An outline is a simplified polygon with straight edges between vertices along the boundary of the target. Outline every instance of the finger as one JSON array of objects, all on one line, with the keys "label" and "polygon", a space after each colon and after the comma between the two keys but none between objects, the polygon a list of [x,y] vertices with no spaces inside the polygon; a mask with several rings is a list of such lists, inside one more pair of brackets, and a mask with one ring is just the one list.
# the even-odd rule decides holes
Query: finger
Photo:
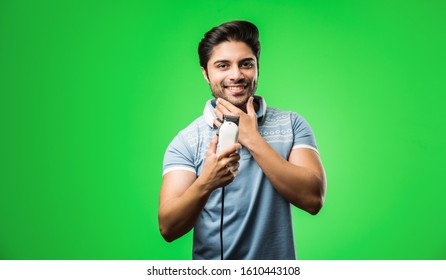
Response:
[{"label": "finger", "polygon": [[218,114],[217,113],[216,111],[216,118],[214,118],[213,122],[216,127],[220,127],[223,122],[223,119],[218,115],[222,115],[220,114],[222,113]]},{"label": "finger", "polygon": [[225,176],[224,178],[225,182],[224,185],[227,185],[234,181],[235,177],[235,174],[229,171]]},{"label": "finger", "polygon": [[216,154],[217,148],[218,139],[218,135],[215,135],[213,139],[211,141],[209,145],[208,152],[208,154]]},{"label": "finger", "polygon": [[234,154],[239,155],[235,152],[241,149],[241,144],[237,143],[235,143],[235,144],[219,152],[219,158],[228,157],[232,155],[230,154]]},{"label": "finger", "polygon": [[216,117],[222,121],[223,121],[223,113],[221,111],[220,112],[218,108],[215,108],[214,111],[216,115]]},{"label": "finger", "polygon": [[229,102],[221,98],[218,98],[216,103],[216,107],[220,110],[222,114],[234,115],[240,112],[240,109],[239,109],[235,106]]},{"label": "finger", "polygon": [[233,154],[229,157],[224,158],[221,160],[221,164],[224,166],[231,166],[237,163],[240,159],[240,155],[238,154]]},{"label": "finger", "polygon": [[227,166],[229,170],[234,177],[234,179],[237,175],[239,170],[240,163],[238,162],[234,162],[236,163],[228,164],[228,166]]},{"label": "finger", "polygon": [[[216,111],[216,116],[213,120],[214,127],[218,128],[222,125],[223,121],[218,115]],[[218,135],[218,132],[217,133]]]},{"label": "finger", "polygon": [[254,102],[254,98],[252,95],[248,100],[246,107],[247,109],[247,114],[250,115],[255,115],[256,113],[254,107],[253,100]]},{"label": "finger", "polygon": [[215,112],[217,116],[221,119],[223,119],[223,116],[226,115],[233,115],[235,114],[230,111],[225,107],[223,105],[217,104],[216,109],[215,107]]},{"label": "finger", "polygon": [[236,170],[231,170],[231,172],[235,180],[235,176],[236,177],[238,173],[238,169]]},{"label": "finger", "polygon": [[231,170],[236,170],[238,169],[240,165],[239,161],[235,161],[237,162],[231,162],[227,164],[227,167],[230,167]]},{"label": "finger", "polygon": [[218,120],[216,118],[215,120],[214,118],[213,123],[218,129],[220,127],[222,123]]},{"label": "finger", "polygon": [[233,166],[232,165],[233,170],[238,170],[239,166],[240,168],[240,164],[237,160],[236,164],[235,162]]},{"label": "finger", "polygon": [[239,161],[240,159],[240,155],[237,153],[233,153],[235,154],[231,154],[228,158],[230,163],[234,163]]}]

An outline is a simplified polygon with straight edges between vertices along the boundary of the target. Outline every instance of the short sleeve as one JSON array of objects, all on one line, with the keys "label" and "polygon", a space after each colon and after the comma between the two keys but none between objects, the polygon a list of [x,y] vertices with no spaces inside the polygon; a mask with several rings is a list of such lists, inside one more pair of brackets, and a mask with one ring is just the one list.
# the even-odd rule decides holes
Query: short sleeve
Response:
[{"label": "short sleeve", "polygon": [[163,177],[167,173],[174,170],[185,170],[190,171],[196,173],[194,162],[194,154],[191,148],[180,133],[175,137],[169,145],[165,153],[163,163]]},{"label": "short sleeve", "polygon": [[317,147],[315,137],[310,125],[303,117],[297,114],[293,113],[292,118],[292,125],[294,136],[294,141],[292,149],[301,148],[306,148],[311,149],[319,153]]}]

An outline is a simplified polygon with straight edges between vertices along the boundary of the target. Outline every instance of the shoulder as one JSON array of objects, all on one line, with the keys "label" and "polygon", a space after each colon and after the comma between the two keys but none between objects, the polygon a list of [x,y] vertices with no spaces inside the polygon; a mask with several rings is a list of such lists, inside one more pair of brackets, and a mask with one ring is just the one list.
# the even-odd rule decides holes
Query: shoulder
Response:
[{"label": "shoulder", "polygon": [[171,142],[168,147],[168,150],[176,150],[181,153],[186,153],[193,156],[198,159],[202,157],[206,153],[209,143],[215,134],[215,129],[210,127],[206,122],[204,116],[200,116],[193,121],[186,127],[180,131],[178,133]]},{"label": "shoulder", "polygon": [[197,118],[184,128],[181,130],[180,130],[178,134],[181,135],[185,135],[185,136],[196,133],[198,131],[203,128],[206,124],[203,116],[201,116]]},{"label": "shoulder", "polygon": [[267,107],[265,118],[266,123],[267,122],[274,122],[272,123],[279,122],[283,122],[288,121],[292,123],[293,124],[297,123],[306,122],[304,118],[299,114],[297,112],[270,107]]},{"label": "shoulder", "polygon": [[205,123],[202,117],[198,117],[185,128],[178,132],[176,136],[172,140],[168,146],[164,155],[163,168],[163,175],[170,171],[178,169],[181,170],[187,170],[195,172],[196,161],[199,155],[200,146],[200,140],[201,130],[205,129]]},{"label": "shoulder", "polygon": [[191,146],[199,140],[200,136],[211,130],[209,126],[206,122],[204,116],[200,116],[193,121],[186,127],[179,132],[176,138],[180,137],[183,141],[187,142]]},{"label": "shoulder", "polygon": [[312,128],[305,118],[297,112],[268,107],[267,110],[265,122],[265,127],[276,127],[274,128],[280,127],[281,129],[286,128],[286,131],[291,132],[296,137],[302,137],[300,136],[306,137],[313,134]]}]

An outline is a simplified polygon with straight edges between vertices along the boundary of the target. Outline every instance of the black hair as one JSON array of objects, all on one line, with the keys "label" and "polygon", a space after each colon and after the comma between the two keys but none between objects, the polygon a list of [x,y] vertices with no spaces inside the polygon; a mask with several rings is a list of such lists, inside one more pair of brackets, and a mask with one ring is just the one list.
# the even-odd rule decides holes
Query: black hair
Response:
[{"label": "black hair", "polygon": [[252,22],[238,20],[234,21],[226,22],[209,30],[199,44],[198,49],[200,64],[207,72],[207,64],[212,54],[213,47],[225,41],[234,41],[243,42],[250,47],[257,60],[257,68],[258,66],[260,51],[259,32],[257,28]]}]

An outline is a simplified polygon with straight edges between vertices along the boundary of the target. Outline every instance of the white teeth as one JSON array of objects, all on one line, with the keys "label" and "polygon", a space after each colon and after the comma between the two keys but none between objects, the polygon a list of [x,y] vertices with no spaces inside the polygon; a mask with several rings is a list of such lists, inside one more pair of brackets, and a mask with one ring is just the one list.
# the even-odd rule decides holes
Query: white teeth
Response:
[{"label": "white teeth", "polygon": [[227,87],[231,90],[240,90],[244,88],[245,87]]}]

